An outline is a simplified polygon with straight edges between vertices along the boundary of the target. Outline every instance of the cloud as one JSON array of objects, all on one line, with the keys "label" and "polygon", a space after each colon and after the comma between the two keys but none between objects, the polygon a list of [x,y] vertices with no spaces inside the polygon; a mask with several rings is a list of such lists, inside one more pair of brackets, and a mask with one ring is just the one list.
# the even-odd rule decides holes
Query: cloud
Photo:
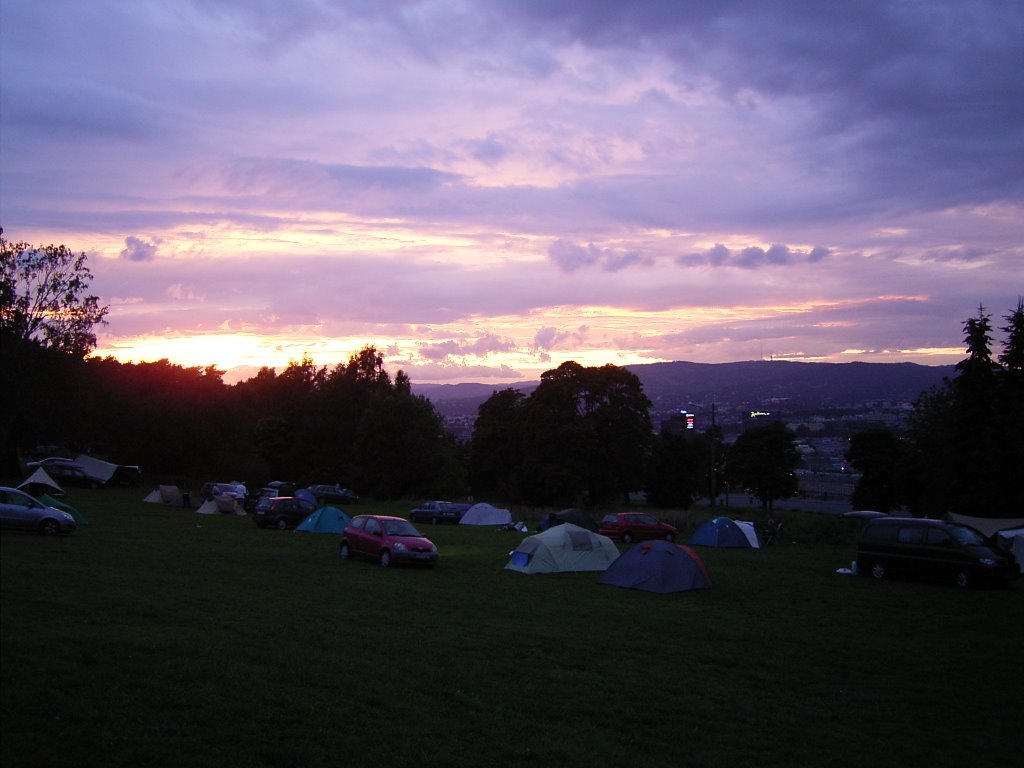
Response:
[{"label": "cloud", "polygon": [[125,240],[125,249],[121,251],[120,256],[122,259],[139,262],[151,261],[156,258],[158,247],[158,242],[146,242],[134,236],[128,236]]},{"label": "cloud", "polygon": [[486,357],[495,353],[511,351],[515,348],[514,342],[488,333],[477,338],[464,341],[450,340],[438,343],[425,344],[418,347],[418,353],[423,357],[434,362],[469,357]]},{"label": "cloud", "polygon": [[533,345],[536,350],[543,351],[551,350],[558,346],[579,344],[585,341],[588,330],[587,326],[583,325],[574,331],[563,332],[554,327],[547,326],[540,329],[534,337]]},{"label": "cloud", "polygon": [[616,272],[633,266],[650,264],[652,260],[643,256],[637,251],[607,248],[600,248],[592,243],[584,247],[565,240],[559,239],[551,243],[548,250],[548,258],[564,273],[571,273],[581,269],[596,266],[607,272]]},{"label": "cloud", "polygon": [[752,270],[774,266],[787,266],[817,264],[830,256],[831,249],[821,246],[807,250],[795,249],[783,244],[773,244],[766,249],[759,246],[749,246],[736,250],[719,243],[702,253],[683,254],[674,259],[677,265],[683,267],[709,266],[714,267],[733,267]]}]

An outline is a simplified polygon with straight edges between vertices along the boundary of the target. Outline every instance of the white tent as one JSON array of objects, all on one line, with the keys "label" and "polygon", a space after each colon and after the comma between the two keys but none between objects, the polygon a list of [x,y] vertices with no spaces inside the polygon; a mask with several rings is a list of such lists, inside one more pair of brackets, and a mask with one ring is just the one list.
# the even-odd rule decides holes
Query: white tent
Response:
[{"label": "white tent", "polygon": [[155,503],[164,503],[163,497],[159,488],[154,488],[143,500],[144,502]]},{"label": "white tent", "polygon": [[39,467],[29,477],[17,487],[20,489],[30,485],[42,485],[54,490],[57,493],[63,495],[63,490],[50,476],[43,467]]},{"label": "white tent", "polygon": [[163,503],[177,506],[181,506],[183,502],[181,491],[176,486],[160,485],[159,490]]},{"label": "white tent", "polygon": [[196,514],[211,515],[217,515],[221,514],[221,510],[218,504],[214,500],[210,499],[202,503],[196,510]]},{"label": "white tent", "polygon": [[753,523],[748,521],[741,521],[738,520],[734,521],[743,533],[749,542],[752,548],[760,548],[761,544],[755,527]]},{"label": "white tent", "polygon": [[512,517],[509,509],[500,509],[486,503],[478,503],[465,512],[460,521],[461,525],[495,526],[512,524]]},{"label": "white tent", "polygon": [[604,572],[619,556],[619,550],[611,539],[570,523],[566,523],[548,529],[542,533],[526,537],[511,554],[511,558],[505,569],[527,574],[593,571]]},{"label": "white tent", "polygon": [[992,536],[1001,530],[1012,528],[1024,527],[1024,518],[992,518],[976,517],[958,514],[950,514],[951,521],[958,524],[970,526],[974,528],[986,536]]},{"label": "white tent", "polygon": [[1024,527],[1010,528],[1012,529],[1000,530],[996,535],[997,544],[1004,549],[1011,551],[1014,555],[1020,572],[1024,574]]},{"label": "white tent", "polygon": [[81,453],[75,460],[85,471],[89,475],[98,479],[105,483],[109,482],[117,469],[117,465]]}]

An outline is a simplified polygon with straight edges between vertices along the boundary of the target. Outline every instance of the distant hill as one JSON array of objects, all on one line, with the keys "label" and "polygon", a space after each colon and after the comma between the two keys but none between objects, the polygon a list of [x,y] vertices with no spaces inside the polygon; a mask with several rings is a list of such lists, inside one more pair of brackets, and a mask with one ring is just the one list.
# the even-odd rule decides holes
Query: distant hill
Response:
[{"label": "distant hill", "polygon": [[[825,363],[778,361],[748,361],[716,364],[674,362],[624,366],[640,378],[645,392],[656,408],[715,401],[722,403],[756,403],[784,400],[795,406],[807,407],[824,406],[839,407],[880,400],[911,401],[923,391],[955,375],[954,366],[927,366],[910,363]],[[529,393],[539,382],[509,384],[487,384],[413,385],[413,390],[439,405],[456,401],[467,407],[484,401],[494,392],[510,387]]]}]

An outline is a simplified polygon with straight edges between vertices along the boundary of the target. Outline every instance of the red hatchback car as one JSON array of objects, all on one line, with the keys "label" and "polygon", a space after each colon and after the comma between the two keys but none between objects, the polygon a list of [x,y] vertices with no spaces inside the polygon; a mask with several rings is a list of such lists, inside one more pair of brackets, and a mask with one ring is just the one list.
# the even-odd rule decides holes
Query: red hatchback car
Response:
[{"label": "red hatchback car", "polygon": [[642,540],[653,539],[664,539],[672,542],[678,534],[677,528],[646,513],[621,512],[606,515],[599,523],[599,533],[614,539],[619,539],[625,543]]},{"label": "red hatchback car", "polygon": [[410,521],[398,517],[371,515],[360,515],[355,517],[343,531],[339,554],[342,559],[357,557],[374,560],[384,567],[401,564],[432,566],[437,562],[438,554],[436,546],[420,532]]}]

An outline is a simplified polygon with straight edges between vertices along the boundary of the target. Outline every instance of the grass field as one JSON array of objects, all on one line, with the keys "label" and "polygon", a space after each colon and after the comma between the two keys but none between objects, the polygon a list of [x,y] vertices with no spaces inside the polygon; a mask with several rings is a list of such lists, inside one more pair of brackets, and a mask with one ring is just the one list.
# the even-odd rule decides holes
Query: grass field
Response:
[{"label": "grass field", "polygon": [[[0,761],[4,767],[41,766],[574,766],[1019,766],[1024,709],[1020,675],[1024,658],[1024,584],[993,591],[963,591],[941,585],[885,582],[835,574],[855,555],[848,531],[804,541],[795,517],[783,544],[761,550],[701,550],[714,584],[706,591],[662,596],[601,586],[595,574],[527,576],[502,570],[521,534],[454,526],[428,529],[443,558],[434,570],[412,571],[338,560],[336,536],[258,530],[249,517],[209,517],[139,501],[143,492],[77,490],[72,500],[91,522],[68,538],[3,533],[0,602],[2,662]],[[407,506],[365,505],[359,511],[399,511]]]}]

